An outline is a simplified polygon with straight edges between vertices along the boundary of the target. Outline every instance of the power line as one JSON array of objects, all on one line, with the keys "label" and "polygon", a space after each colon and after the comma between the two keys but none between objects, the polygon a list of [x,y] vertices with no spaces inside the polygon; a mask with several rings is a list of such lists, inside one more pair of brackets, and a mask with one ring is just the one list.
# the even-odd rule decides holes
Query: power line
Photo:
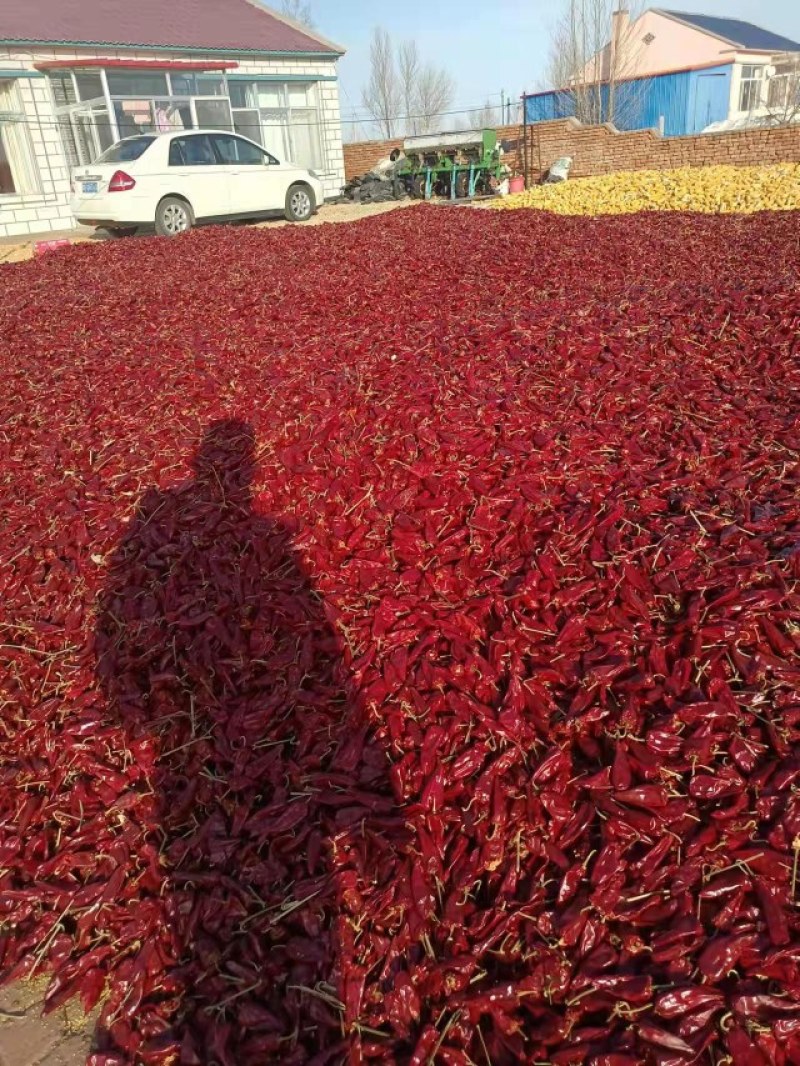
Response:
[{"label": "power line", "polygon": [[[331,119],[322,117],[315,121],[293,121],[286,123],[260,119],[258,125],[268,128],[283,129],[287,124],[292,127],[333,128],[344,125],[379,124],[385,122],[403,122],[423,119],[427,120],[444,118],[458,115],[479,113],[485,110],[486,102],[479,105],[441,111],[431,115],[425,113],[396,115],[385,117],[363,117]],[[39,117],[35,122],[24,112],[3,113],[2,122],[27,125],[37,128],[47,127],[63,129],[65,123],[71,124],[70,119],[76,115],[82,127],[109,128],[110,118],[97,118],[92,114],[81,114],[79,105],[67,112],[63,112],[54,119],[50,119]],[[194,129],[210,129],[222,132],[231,132],[229,127],[201,126],[203,127],[184,127],[185,132],[189,133]],[[169,130],[157,132],[181,132],[181,127],[173,127]],[[142,129],[141,135],[153,134],[157,131]],[[256,107],[246,109],[233,109],[233,111],[257,111]],[[514,111],[520,106],[520,102],[514,102]],[[237,116],[233,115],[234,123]]]},{"label": "power line", "polygon": [[[373,113],[368,110],[364,105],[353,105],[351,99],[343,85],[341,87],[350,104],[350,110],[353,117],[350,121],[356,121],[360,119],[367,121],[375,121]],[[488,94],[482,104],[478,106],[458,105],[452,105],[450,112],[440,112],[440,114],[455,113],[459,113],[469,111],[481,110],[486,107],[490,100],[495,99],[500,99],[503,93],[497,92]],[[391,120],[397,120],[416,117],[412,115],[394,115],[390,116]]]}]

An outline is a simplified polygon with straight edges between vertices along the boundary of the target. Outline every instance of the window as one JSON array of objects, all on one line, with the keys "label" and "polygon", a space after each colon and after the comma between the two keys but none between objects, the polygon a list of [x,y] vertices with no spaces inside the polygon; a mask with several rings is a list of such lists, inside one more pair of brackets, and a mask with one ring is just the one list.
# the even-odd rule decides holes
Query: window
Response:
[{"label": "window", "polygon": [[116,100],[114,104],[115,117],[120,138],[126,138],[153,131],[157,128],[150,100]]},{"label": "window", "polygon": [[743,65],[741,77],[739,105],[739,111],[751,111],[761,106],[761,80],[762,70],[761,66]]},{"label": "window", "polygon": [[290,156],[293,162],[311,169],[323,167],[315,83],[290,83],[288,87],[290,135],[292,143]]},{"label": "window", "polygon": [[27,123],[20,104],[15,83],[11,80],[0,80],[0,195],[18,195],[38,191],[38,177],[29,140]]},{"label": "window", "polygon": [[781,109],[785,106],[788,84],[788,75],[777,75],[770,79],[768,86],[768,107],[772,109]]},{"label": "window", "polygon": [[53,73],[49,74],[48,78],[53,95],[56,107],[62,107],[77,102],[77,96],[71,71],[66,71],[61,73]]},{"label": "window", "polygon": [[256,100],[255,83],[246,83],[231,81],[229,84],[229,94],[232,108],[249,108],[256,105]]},{"label": "window", "polygon": [[146,150],[155,140],[155,136],[139,136],[119,142],[111,147],[98,157],[97,163],[115,163],[131,162],[140,158]]},{"label": "window", "polygon": [[231,81],[229,85],[234,127],[236,131],[263,144],[266,149],[280,159],[289,159],[303,167],[321,169],[324,165],[316,82]]},{"label": "window", "polygon": [[179,131],[193,128],[190,103],[166,99],[153,101],[155,120],[155,128],[159,133]]},{"label": "window", "polygon": [[62,146],[70,168],[79,165],[81,161],[77,142],[70,118],[68,115],[63,114],[58,117],[59,130],[61,137]]},{"label": "window", "polygon": [[165,72],[136,70],[110,69],[106,73],[110,95],[115,96],[140,97],[148,97],[169,95],[166,76]]},{"label": "window", "polygon": [[198,127],[214,129],[231,130],[233,126],[230,105],[227,97],[218,99],[195,99],[194,104]]},{"label": "window", "polygon": [[202,96],[221,96],[225,95],[225,90],[223,78],[218,75],[198,74],[196,80],[197,89],[196,94]]},{"label": "window", "polygon": [[246,141],[234,136],[214,135],[211,139],[217,154],[223,164],[228,165],[238,164],[243,165],[253,165],[262,166],[267,164],[270,158],[267,153]]},{"label": "window", "polygon": [[75,80],[77,87],[78,95],[81,100],[91,100],[105,97],[101,74],[99,71],[91,70],[75,70]]},{"label": "window", "polygon": [[170,145],[168,164],[171,166],[217,165],[217,161],[209,137],[205,135],[194,135],[192,136],[175,138]]},{"label": "window", "polygon": [[5,147],[5,138],[2,125],[0,127],[0,195],[14,194],[16,191],[16,187],[11,169],[10,159]]},{"label": "window", "polygon": [[236,132],[258,143],[262,143],[262,134],[260,117],[258,109],[238,109],[233,111],[233,116],[234,128]]},{"label": "window", "polygon": [[793,115],[796,110],[800,109],[800,70],[793,72],[781,72],[772,77],[768,83],[768,106],[772,111],[785,112],[786,117]]},{"label": "window", "polygon": [[170,76],[171,92],[173,96],[192,96],[197,95],[196,82],[195,74],[180,74],[171,72]]}]

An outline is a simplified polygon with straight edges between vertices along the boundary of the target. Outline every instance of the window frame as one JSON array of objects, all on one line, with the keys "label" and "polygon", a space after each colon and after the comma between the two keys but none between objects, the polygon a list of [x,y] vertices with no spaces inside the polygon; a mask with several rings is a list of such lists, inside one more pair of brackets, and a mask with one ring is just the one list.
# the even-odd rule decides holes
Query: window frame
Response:
[{"label": "window frame", "polygon": [[[126,137],[156,132],[187,133],[205,127],[238,136],[258,145],[276,164],[290,160],[311,170],[329,170],[329,147],[324,136],[323,102],[316,77],[261,78],[257,75],[232,80],[225,73],[182,71],[163,69],[147,71],[164,79],[165,94],[123,94],[115,91],[107,76],[120,73],[113,67],[81,67],[79,60],[75,66],[49,72],[48,80],[57,120],[61,128],[63,149],[70,166],[89,164],[108,147],[100,143],[98,132],[87,139],[87,123],[96,123],[98,108],[108,113],[101,118],[107,123],[114,144]],[[82,100],[78,91],[77,72],[99,70],[104,93],[102,97]],[[201,124],[196,110],[205,102],[225,103],[229,124]],[[148,105],[149,119],[128,132],[120,112],[135,102]],[[181,122],[168,131],[159,125],[158,111],[160,104],[179,112]],[[262,107],[258,99],[260,86],[272,86],[277,107]],[[70,85],[61,94],[67,102],[57,102],[55,81]],[[291,100],[303,88],[306,106],[292,105]],[[250,103],[247,107],[235,107],[233,101]],[[93,159],[84,158],[92,151],[96,152]]]},{"label": "window frame", "polygon": [[[742,64],[739,86],[738,111],[746,113],[750,113],[763,108],[764,67],[757,64]],[[754,94],[754,99],[745,107],[745,97],[750,101],[750,96]]]},{"label": "window frame", "polygon": [[[796,110],[800,110],[800,65],[796,68],[779,68],[773,76],[766,81],[766,90],[767,108],[772,111],[782,111],[788,114],[794,114]],[[777,99],[778,90],[781,98]]]},{"label": "window frame", "polygon": [[[7,192],[0,192],[0,200],[20,200],[30,196],[37,197],[41,196],[43,191],[41,175],[30,136],[29,123],[19,91],[18,77],[2,77],[0,81],[0,102],[7,93],[9,106],[7,109],[0,106],[0,141],[13,188]],[[12,131],[13,140],[4,136],[6,128]],[[22,174],[17,172],[17,165],[21,168]]]},{"label": "window frame", "polygon": [[[143,70],[135,68],[116,68],[112,67],[108,69],[102,67],[106,72],[105,82],[111,99],[133,99],[137,100],[150,99],[148,100],[163,98],[171,94],[171,86],[168,70]],[[157,75],[163,78],[163,91],[156,91],[149,89],[145,91],[131,92],[122,92],[115,89],[112,84],[113,78],[125,74],[130,78],[144,74]]]},{"label": "window frame", "polygon": [[[322,102],[319,93],[317,80],[312,76],[303,79],[275,80],[264,81],[255,76],[251,79],[237,79],[236,84],[242,87],[245,99],[250,98],[251,102],[248,106],[234,107],[230,91],[231,81],[228,81],[234,129],[236,128],[237,117],[257,113],[259,118],[259,129],[263,138],[265,130],[280,131],[284,149],[282,155],[284,161],[289,160],[310,170],[324,170],[328,169],[327,154],[327,145],[323,136]],[[299,126],[313,127],[313,162],[302,163],[297,160],[298,140],[295,132]],[[259,85],[268,86],[277,92],[278,98],[276,106],[268,107],[259,101]],[[302,85],[306,93],[306,107],[299,107],[291,104],[290,95],[292,89],[297,90]],[[303,112],[303,119],[293,123],[292,113]],[[312,111],[317,118],[310,124],[304,116]]]}]

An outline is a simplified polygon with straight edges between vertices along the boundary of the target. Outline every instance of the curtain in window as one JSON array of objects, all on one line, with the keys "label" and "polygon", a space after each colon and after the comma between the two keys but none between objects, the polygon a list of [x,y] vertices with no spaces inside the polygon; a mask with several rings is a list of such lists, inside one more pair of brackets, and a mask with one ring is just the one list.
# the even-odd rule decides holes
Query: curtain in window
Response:
[{"label": "curtain in window", "polygon": [[288,83],[286,87],[290,118],[291,152],[292,161],[301,166],[312,169],[323,167],[316,87],[315,83]]},{"label": "curtain in window", "polygon": [[318,114],[316,109],[306,108],[291,108],[292,161],[306,168],[322,168]]},{"label": "curtain in window", "polygon": [[0,81],[0,194],[20,194],[38,191],[38,180],[30,145],[26,120],[21,110],[13,81]]},{"label": "curtain in window", "polygon": [[260,112],[263,136],[262,143],[267,150],[281,161],[285,161],[290,155],[288,132],[288,121],[286,109],[271,109],[267,110],[262,108]]},{"label": "curtain in window", "polygon": [[12,194],[16,192],[16,188],[12,172],[9,158],[5,148],[5,140],[2,127],[0,124],[0,195],[5,194]]}]

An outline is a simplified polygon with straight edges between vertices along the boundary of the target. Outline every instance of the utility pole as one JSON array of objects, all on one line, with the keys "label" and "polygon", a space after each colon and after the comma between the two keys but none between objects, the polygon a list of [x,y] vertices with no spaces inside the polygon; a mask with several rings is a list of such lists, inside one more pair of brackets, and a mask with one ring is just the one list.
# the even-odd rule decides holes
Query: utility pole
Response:
[{"label": "utility pole", "polygon": [[505,93],[504,89],[501,89],[501,125],[505,123]]}]

